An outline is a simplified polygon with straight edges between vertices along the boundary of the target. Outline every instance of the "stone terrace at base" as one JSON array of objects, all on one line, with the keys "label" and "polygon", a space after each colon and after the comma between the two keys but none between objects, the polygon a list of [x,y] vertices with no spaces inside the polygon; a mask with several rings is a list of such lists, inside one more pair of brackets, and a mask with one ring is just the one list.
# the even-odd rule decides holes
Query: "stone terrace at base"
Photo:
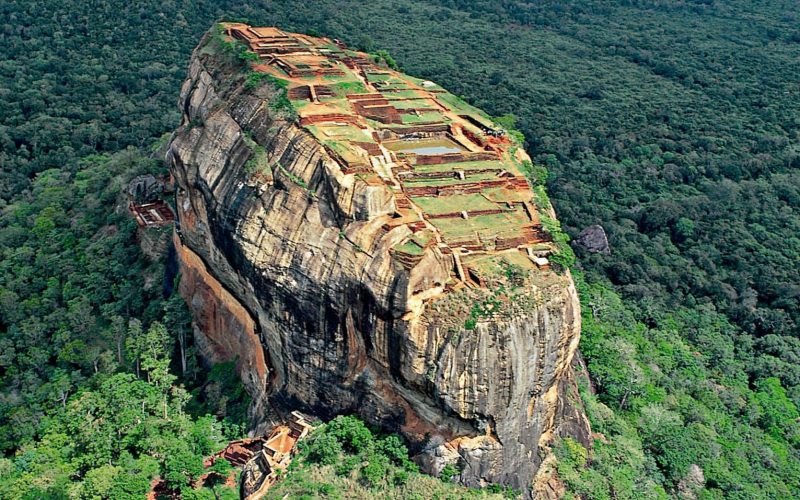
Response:
[{"label": "stone terrace at base", "polygon": [[437,244],[443,253],[454,255],[453,284],[482,285],[483,266],[497,257],[527,269],[546,268],[554,247],[540,223],[539,212],[549,207],[537,207],[521,166],[530,158],[486,115],[432,82],[419,80],[387,68],[368,54],[352,51],[339,41],[284,32],[274,27],[257,28],[231,22],[223,25],[228,35],[246,44],[260,59],[252,68],[287,82],[287,95],[298,114],[299,124],[316,137],[347,175],[356,175],[367,183],[385,183],[394,192],[396,212],[383,227],[388,231],[402,225],[409,227],[411,235],[392,249],[394,256],[409,269],[422,259],[426,247]]}]

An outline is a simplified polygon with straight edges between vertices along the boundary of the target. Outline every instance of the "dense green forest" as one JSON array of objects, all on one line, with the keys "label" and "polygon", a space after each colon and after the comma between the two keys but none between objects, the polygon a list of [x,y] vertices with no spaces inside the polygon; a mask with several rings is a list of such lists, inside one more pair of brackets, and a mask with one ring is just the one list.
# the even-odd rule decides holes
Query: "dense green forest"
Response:
[{"label": "dense green forest", "polygon": [[308,440],[299,442],[299,453],[287,470],[286,476],[266,493],[265,498],[277,500],[287,498],[377,498],[397,500],[460,499],[492,499],[515,498],[518,493],[498,485],[493,485],[484,489],[470,489],[454,484],[453,477],[459,471],[450,464],[443,469],[438,479],[419,472],[417,465],[409,459],[409,451],[397,435],[386,435],[370,429],[355,416],[339,416],[315,429]]},{"label": "dense green forest", "polygon": [[573,493],[588,498],[656,498],[697,493],[700,498],[800,498],[800,151],[800,14],[793,0],[576,1],[400,0],[235,1],[155,2],[11,0],[0,3],[0,340],[0,497],[136,497],[157,473],[183,488],[203,470],[199,458],[242,430],[245,399],[218,401],[214,395],[238,391],[221,368],[204,376],[193,356],[186,374],[170,357],[178,331],[188,328],[185,310],[175,296],[165,297],[164,262],[148,260],[135,245],[135,227],[120,204],[124,184],[137,173],[164,171],[150,148],[178,124],[177,96],[191,49],[215,20],[225,17],[336,37],[365,50],[387,49],[406,72],[436,81],[494,115],[514,114],[534,160],[549,169],[548,190],[565,229],[573,236],[588,225],[600,223],[609,234],[611,254],[592,254],[575,247],[584,318],[582,348],[592,382],[583,381],[582,393],[598,439],[590,456],[567,439],[559,445],[559,473]]},{"label": "dense green forest", "polygon": [[165,262],[148,260],[136,243],[136,226],[122,203],[129,178],[139,173],[163,170],[159,163],[131,149],[110,156],[92,155],[75,163],[73,171],[52,168],[38,173],[27,192],[5,208],[2,215],[0,281],[1,346],[0,375],[3,386],[0,413],[0,498],[141,498],[149,490],[152,477],[159,475],[178,491],[204,474],[203,458],[244,432],[246,399],[238,382],[230,379],[231,366],[221,366],[204,376],[193,355],[179,381],[172,357],[176,335],[189,329],[188,311],[177,293],[164,299]]}]

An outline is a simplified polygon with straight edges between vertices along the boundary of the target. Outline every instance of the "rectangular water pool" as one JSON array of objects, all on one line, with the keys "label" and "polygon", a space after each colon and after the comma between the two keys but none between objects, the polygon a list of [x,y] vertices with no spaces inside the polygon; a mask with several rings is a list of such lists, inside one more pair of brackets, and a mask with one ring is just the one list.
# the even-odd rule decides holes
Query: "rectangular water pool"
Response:
[{"label": "rectangular water pool", "polygon": [[446,138],[430,138],[432,139],[404,140],[383,143],[387,148],[395,152],[412,153],[419,155],[435,155],[451,153],[457,153],[466,151],[463,147],[451,140]]}]

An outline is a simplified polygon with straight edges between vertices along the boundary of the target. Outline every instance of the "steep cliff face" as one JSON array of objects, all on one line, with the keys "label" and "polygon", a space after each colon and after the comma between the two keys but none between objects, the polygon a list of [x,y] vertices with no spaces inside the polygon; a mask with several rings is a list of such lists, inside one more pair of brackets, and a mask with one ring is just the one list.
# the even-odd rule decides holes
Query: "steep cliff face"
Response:
[{"label": "steep cliff face", "polygon": [[[182,269],[181,292],[194,314],[196,342],[210,361],[237,359],[239,372],[254,401],[253,418],[264,425],[289,409],[297,408],[323,417],[356,412],[369,421],[403,434],[420,451],[419,462],[434,473],[457,459],[463,468],[462,481],[473,486],[495,481],[527,491],[553,437],[563,431],[585,435],[585,421],[566,396],[572,384],[570,363],[579,341],[580,310],[571,276],[540,268],[517,280],[512,293],[504,288],[452,286],[459,262],[444,244],[426,246],[409,265],[394,250],[412,231],[404,224],[386,228],[398,210],[397,197],[389,185],[371,182],[343,170],[340,159],[298,120],[275,109],[280,90],[268,84],[250,88],[237,61],[228,59],[205,40],[195,52],[180,96],[184,124],[175,132],[167,157],[176,180],[179,227],[175,240]],[[476,304],[495,303],[494,309],[470,316]],[[253,174],[254,161],[267,167]]]}]

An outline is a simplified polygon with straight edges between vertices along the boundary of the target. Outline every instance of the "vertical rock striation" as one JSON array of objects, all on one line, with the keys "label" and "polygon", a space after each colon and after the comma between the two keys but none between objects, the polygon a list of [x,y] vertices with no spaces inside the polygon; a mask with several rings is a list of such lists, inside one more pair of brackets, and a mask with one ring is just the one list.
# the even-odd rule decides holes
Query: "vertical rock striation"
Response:
[{"label": "vertical rock striation", "polygon": [[[289,409],[298,408],[323,417],[355,412],[371,422],[405,435],[419,453],[419,463],[436,474],[447,462],[460,461],[463,482],[473,486],[497,481],[527,492],[552,440],[568,423],[569,433],[585,436],[585,420],[566,396],[573,386],[570,363],[579,341],[580,313],[575,288],[568,273],[541,270],[525,278],[515,295],[492,312],[477,317],[471,330],[464,327],[472,305],[498,294],[488,288],[449,288],[455,257],[435,245],[427,247],[412,267],[400,263],[391,249],[409,235],[407,226],[384,227],[396,209],[394,195],[387,186],[368,184],[344,170],[319,141],[295,120],[282,115],[270,105],[279,90],[267,85],[249,90],[238,64],[209,48],[208,36],[194,54],[180,97],[184,123],[174,134],[166,157],[177,184],[178,227],[175,240],[182,269],[180,290],[194,314],[195,340],[209,361],[236,359],[238,372],[253,398],[253,420],[264,424]],[[248,171],[248,162],[254,158],[253,143],[261,146],[268,172],[257,177]]]}]

